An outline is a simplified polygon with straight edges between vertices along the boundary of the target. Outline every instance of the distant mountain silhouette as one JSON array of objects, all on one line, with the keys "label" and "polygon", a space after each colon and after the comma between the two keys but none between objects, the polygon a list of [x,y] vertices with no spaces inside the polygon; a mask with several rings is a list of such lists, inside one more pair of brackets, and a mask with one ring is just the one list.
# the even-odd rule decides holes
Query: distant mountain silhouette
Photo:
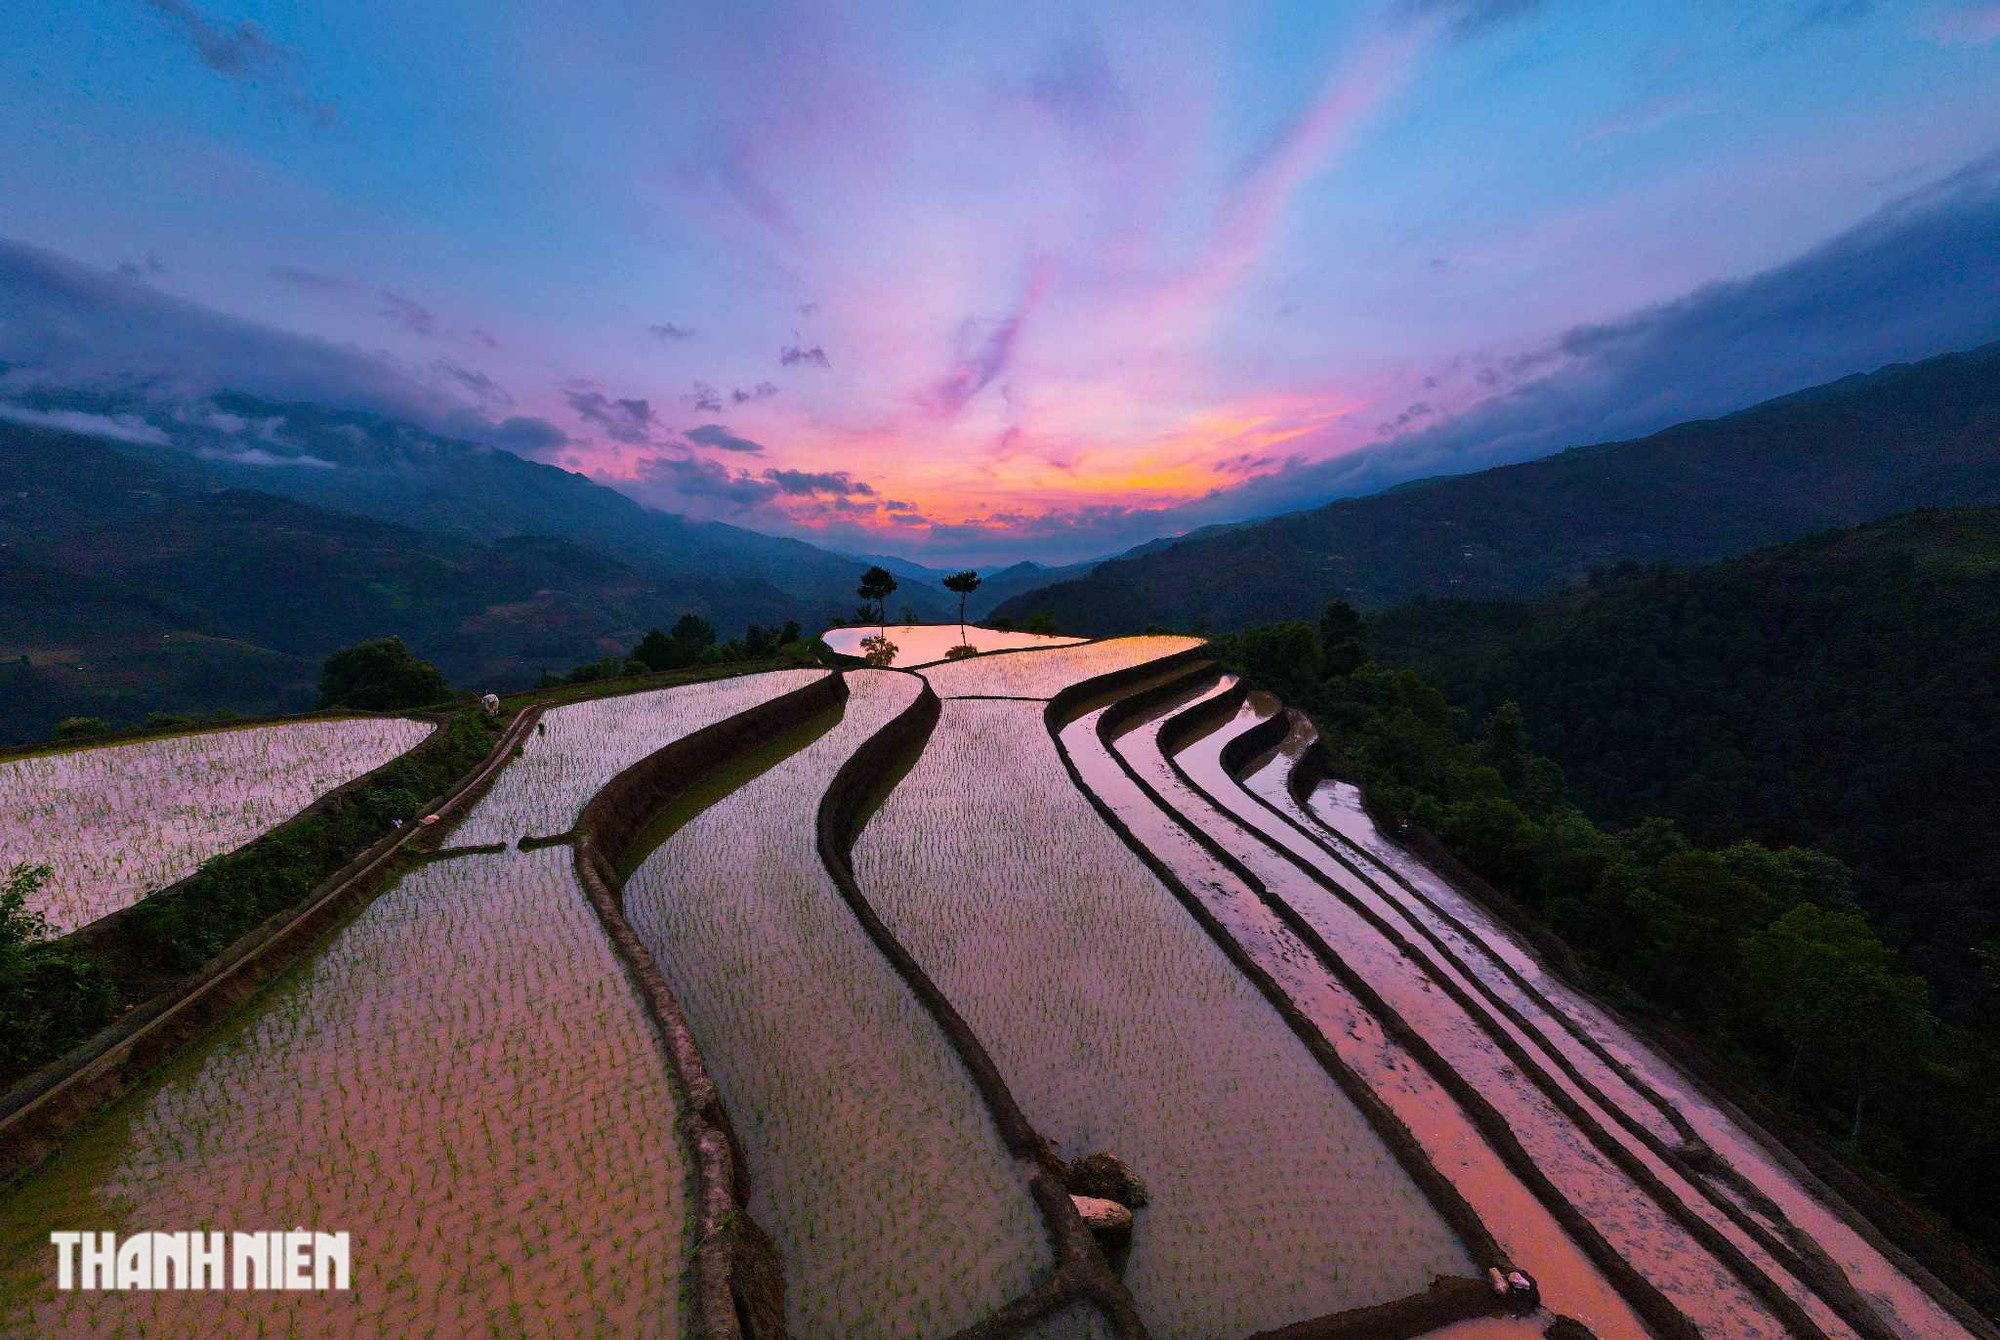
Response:
[{"label": "distant mountain silhouette", "polygon": [[1334,596],[1374,609],[1418,597],[1487,599],[1539,595],[1580,580],[1594,567],[1621,561],[1699,562],[1916,508],[2000,502],[2000,344],[1844,379],[1713,420],[1683,424],[1638,440],[1576,448],[1540,461],[1410,484],[1104,562],[1084,577],[1017,594],[999,606],[1000,617],[1047,609],[1064,631],[1107,635],[1156,625],[1224,629],[1289,617],[1312,618]]},{"label": "distant mountain silhouette", "polygon": [[426,532],[247,489],[226,487],[180,454],[158,449],[145,459],[94,437],[0,423],[0,741],[39,737],[64,715],[104,715],[130,722],[153,710],[287,711],[312,705],[321,657],[348,642],[395,632],[466,687],[507,687],[631,644],[650,625],[669,626],[686,609],[722,622],[748,619],[773,624],[811,612],[796,595],[729,568],[678,578],[657,563],[650,571],[569,539],[524,533],[489,539]]},{"label": "distant mountain silhouette", "polygon": [[[714,580],[717,590],[701,610],[726,633],[769,615],[763,589],[740,605],[729,592],[746,579],[790,595],[792,615],[805,621],[848,615],[858,601],[853,589],[864,564],[805,542],[659,512],[580,475],[478,443],[454,439],[379,414],[224,392],[178,406],[140,392],[62,389],[20,394],[15,400],[35,410],[134,417],[158,442],[103,440],[101,445],[207,487],[234,487],[282,496],[326,509],[395,523],[428,533],[487,542],[528,535],[562,538],[593,548],[644,573],[688,584]],[[928,620],[957,607],[942,592],[915,587],[899,596]]]}]

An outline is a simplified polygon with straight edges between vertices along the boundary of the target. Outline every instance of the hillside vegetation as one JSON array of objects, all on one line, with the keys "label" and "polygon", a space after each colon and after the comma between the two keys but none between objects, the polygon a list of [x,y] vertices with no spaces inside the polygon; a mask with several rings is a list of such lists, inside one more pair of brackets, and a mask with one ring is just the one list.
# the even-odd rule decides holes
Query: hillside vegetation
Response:
[{"label": "hillside vegetation", "polygon": [[94,438],[0,424],[0,741],[42,737],[60,719],[84,714],[125,721],[153,710],[299,711],[315,705],[320,658],[344,644],[393,632],[467,688],[522,688],[539,673],[631,647],[647,627],[671,625],[681,613],[727,611],[775,625],[796,612],[794,599],[751,578],[684,580],[645,571],[571,540],[519,534],[487,541],[424,532],[241,488],[218,489],[163,462],[137,460]]},{"label": "hillside vegetation", "polygon": [[1510,699],[1520,705],[1534,744],[1559,763],[1580,803],[1596,817],[1619,825],[1666,815],[1701,842],[1760,841],[1823,847],[1854,867],[1860,899],[1940,989],[1940,1009],[1965,1018],[1990,994],[1990,952],[2000,931],[2000,700],[2000,508],[1918,513],[1691,570],[1630,570],[1600,574],[1587,588],[1540,604],[1419,603],[1384,614],[1369,625],[1377,658],[1428,673],[1476,720]]},{"label": "hillside vegetation", "polygon": [[1698,562],[1922,507],[2000,503],[2000,344],[1891,368],[1787,396],[1723,418],[1680,425],[1637,441],[1580,447],[1544,460],[1416,483],[1100,564],[1089,576],[1017,595],[997,608],[999,618],[1049,610],[1063,630],[1097,634],[1138,631],[1150,625],[1225,630],[1272,618],[1315,618],[1326,600],[1340,597],[1361,608],[1378,608],[1420,597],[1493,599],[1541,596],[1617,560]]},{"label": "hillside vegetation", "polygon": [[1225,658],[1313,715],[1339,776],[1358,782],[1375,812],[1431,833],[1547,933],[1597,986],[1699,1042],[1713,1060],[1810,1123],[1857,1164],[1915,1190],[1992,1256],[2000,1246],[2000,1097],[2000,956],[1994,943],[1994,796],[1997,512],[1917,515],[1690,572],[1627,572],[1545,606],[1432,605],[1385,616],[1371,626],[1380,659],[1435,663],[1465,697],[1449,697],[1420,672],[1367,660],[1351,611],[1337,605],[1324,623],[1259,626],[1220,643]]}]

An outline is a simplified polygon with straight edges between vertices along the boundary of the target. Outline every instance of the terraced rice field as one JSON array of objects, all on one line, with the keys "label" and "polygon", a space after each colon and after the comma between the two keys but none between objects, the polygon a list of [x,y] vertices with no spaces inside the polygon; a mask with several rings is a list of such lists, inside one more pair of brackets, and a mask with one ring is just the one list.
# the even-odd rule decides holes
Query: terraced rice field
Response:
[{"label": "terraced rice field", "polygon": [[[908,667],[944,660],[953,647],[969,645],[982,653],[997,651],[1062,646],[1084,641],[1079,638],[986,628],[973,624],[962,626],[955,624],[909,625],[887,625],[886,637],[898,649],[889,666]],[[848,656],[863,657],[862,639],[885,634],[878,625],[830,629],[821,638],[834,651]]]},{"label": "terraced rice field", "polygon": [[[1467,1254],[1304,1045],[1167,891],[1105,825],[1067,775],[1035,702],[949,700],[926,751],[869,823],[855,851],[861,888],[987,1046],[1030,1121],[1069,1157],[1110,1149],[1150,1181],[1152,1205],[1141,1211],[1124,1277],[1155,1336],[1238,1336],[1422,1290],[1436,1273],[1470,1273]],[[1054,692],[1064,672],[1048,668],[1016,680]],[[992,662],[1062,657],[1073,667],[1080,649],[997,658]],[[1180,649],[1188,639],[1145,639],[1158,655]],[[1132,663],[1129,649],[1093,660],[1096,667]]]},{"label": "terraced rice field", "polygon": [[[1325,783],[1301,803],[1289,783],[1314,739],[1303,716],[1255,759],[1235,747],[1284,708],[1185,657],[1196,638],[1150,637],[1031,647],[905,671],[849,671],[845,703],[715,768],[653,820],[625,887],[625,909],[692,1027],[748,1168],[749,1214],[771,1237],[785,1276],[788,1336],[949,1336],[1062,1279],[1069,1301],[1022,1333],[1030,1340],[1109,1340],[1122,1301],[1108,1276],[1058,1275],[1048,1229],[963,1060],[832,883],[818,846],[817,811],[839,768],[930,687],[944,699],[935,729],[868,819],[853,860],[864,897],[972,1029],[1030,1123],[1066,1157],[1113,1151],[1150,1184],[1130,1246],[1111,1255],[1152,1336],[1231,1339],[1422,1293],[1436,1275],[1475,1275],[1496,1256],[1537,1276],[1548,1310],[1446,1326],[1432,1340],[1530,1340],[1560,1311],[1607,1338],[1638,1335],[1649,1289],[1708,1336],[1965,1336],[1968,1330],[1750,1130],[1608,1013],[1552,976],[1498,921],[1376,830],[1351,789]],[[652,1022],[575,880],[568,846],[519,850],[521,838],[564,836],[610,778],[655,750],[824,676],[798,669],[553,708],[448,843],[507,847],[416,864],[315,951],[0,1199],[0,1331],[25,1334],[680,1334],[694,1195],[677,1131],[681,1103]],[[0,841],[49,831],[72,843],[70,888],[133,898],[418,742],[422,724],[371,720],[257,728],[0,763]],[[49,1231],[293,1227],[354,1233],[350,1292],[56,1292]],[[1132,683],[1078,699],[1052,739],[1046,700],[1083,681],[1136,667]]]},{"label": "terraced rice field", "polygon": [[[80,1136],[60,1160],[0,1205],[0,1244],[10,1299],[0,1327],[21,1335],[171,1335],[674,1334],[686,1211],[683,1178],[670,1136],[675,1105],[658,1045],[570,872],[567,849],[463,857],[416,868],[226,1029]],[[47,1236],[53,1225],[106,1230],[294,1227],[353,1232],[350,1292],[55,1292]]]},{"label": "terraced rice field", "polygon": [[625,888],[628,916],[663,970],[698,1039],[750,1165],[750,1214],[774,1239],[786,1273],[789,1331],[798,1336],[948,1335],[997,1310],[1053,1268],[1051,1249],[1025,1184],[948,1040],[871,942],[827,874],[814,841],[817,800],[854,750],[914,701],[922,685],[914,676],[888,671],[849,672],[850,697],[838,723],[685,821],[635,869]]},{"label": "terraced rice field", "polygon": [[986,696],[1048,699],[1070,685],[1199,647],[1201,639],[1175,636],[1146,636],[1114,639],[1039,652],[1009,653],[930,666],[921,672],[941,698]]},{"label": "terraced rice field", "polygon": [[565,705],[547,712],[521,756],[504,770],[488,795],[452,838],[459,845],[481,845],[565,833],[575,825],[586,803],[613,777],[633,763],[673,741],[823,677],[826,671],[803,669],[735,677]]},{"label": "terraced rice field", "polygon": [[[1247,792],[1222,767],[1219,754],[1228,741],[1276,710],[1276,704],[1252,698],[1231,723],[1187,746],[1176,758],[1193,782],[1229,816],[1315,877],[1289,885],[1283,895],[1459,1073],[1472,1080],[1502,1114],[1542,1170],[1612,1245],[1706,1334],[1779,1337],[1787,1331],[1768,1305],[1694,1233],[1687,1216],[1709,1225],[1804,1306],[1815,1324],[1829,1336],[1852,1335],[1852,1329],[1704,1198],[1700,1191],[1634,1138],[1538,1046],[1530,1031],[1486,1009],[1455,964],[1426,950],[1382,897]],[[1659,1188],[1651,1191],[1641,1178],[1650,1175]]]},{"label": "terraced rice field", "polygon": [[202,862],[242,845],[302,809],[329,790],[383,765],[421,742],[435,728],[427,722],[398,718],[345,718],[202,732],[42,754],[0,762],[0,870],[19,862],[48,864],[53,874],[33,903],[57,933],[83,926],[195,871]]},{"label": "terraced rice field", "polygon": [[1101,708],[1087,712],[1064,727],[1060,740],[1087,785],[1194,894],[1299,1008],[1349,1067],[1415,1137],[1432,1166],[1444,1173],[1496,1238],[1507,1259],[1536,1277],[1548,1308],[1582,1321],[1600,1336],[1638,1334],[1644,1326],[1594,1264],[1481,1135],[1471,1117],[1273,911],[1237,872],[1191,836],[1187,824],[1200,829],[1269,889],[1298,875],[1183,783],[1166,761],[1156,736],[1163,720],[1229,690],[1230,678],[1195,683],[1107,734],[1116,751],[1107,748]]},{"label": "terraced rice field", "polygon": [[1428,904],[1468,929],[1482,952],[1507,965],[1608,1054],[1647,1085],[1656,1101],[1663,1101],[1734,1170],[1771,1201],[1783,1215],[1828,1252],[1845,1276],[1900,1333],[1913,1337],[1966,1335],[1963,1326],[1853,1225],[1810,1192],[1762,1142],[1729,1116],[1685,1075],[1597,1006],[1545,971],[1505,926],[1379,832],[1351,785],[1327,781],[1316,787],[1300,811],[1287,786],[1290,758],[1281,756],[1245,778],[1246,787],[1267,801],[1318,822],[1319,831],[1388,890]]}]

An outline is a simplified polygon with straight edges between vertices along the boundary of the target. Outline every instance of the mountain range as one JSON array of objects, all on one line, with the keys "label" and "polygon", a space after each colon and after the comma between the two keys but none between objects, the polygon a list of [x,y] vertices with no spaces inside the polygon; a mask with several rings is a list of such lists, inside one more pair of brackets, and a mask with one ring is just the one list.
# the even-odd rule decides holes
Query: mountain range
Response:
[{"label": "mountain range", "polygon": [[1766,402],[1726,417],[1683,424],[1633,441],[1578,447],[1538,461],[1405,485],[1103,562],[1080,577],[1016,595],[996,608],[1002,618],[1047,610],[1064,631],[1107,635],[1157,626],[1224,630],[1281,618],[1313,618],[1335,596],[1367,609],[1421,597],[1483,599],[1540,595],[1583,580],[1593,568],[1622,561],[1693,563],[1917,508],[2000,502],[2000,343],[1850,378]]}]

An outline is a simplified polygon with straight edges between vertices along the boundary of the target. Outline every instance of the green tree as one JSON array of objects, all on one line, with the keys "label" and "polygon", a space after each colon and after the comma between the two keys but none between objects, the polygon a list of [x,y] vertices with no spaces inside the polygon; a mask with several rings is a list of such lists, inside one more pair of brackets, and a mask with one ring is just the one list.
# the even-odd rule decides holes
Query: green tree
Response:
[{"label": "green tree", "polygon": [[1811,1055],[1829,1071],[1846,1076],[1856,1095],[1849,1140],[1859,1139],[1863,1107],[1895,1061],[1919,1048],[1930,1029],[1928,984],[1920,977],[1896,972],[1896,959],[1862,914],[1801,902],[1765,928],[1743,938],[1741,954],[1746,980],[1754,987],[1762,1022],[1780,1036],[1792,1049],[1786,1083],[1795,1085],[1802,1063]]},{"label": "green tree", "polygon": [[777,634],[777,641],[780,646],[790,645],[799,642],[802,637],[802,627],[796,619],[786,621]]},{"label": "green tree", "polygon": [[58,721],[53,730],[53,737],[58,740],[84,739],[108,733],[112,728],[110,723],[102,718],[85,716],[75,716]]},{"label": "green tree", "polygon": [[1288,698],[1296,701],[1311,688],[1321,652],[1312,626],[1299,620],[1248,629],[1237,636],[1237,647],[1250,678]]},{"label": "green tree", "polygon": [[698,662],[717,639],[715,629],[707,620],[692,612],[686,612],[676,622],[670,635],[678,657],[677,665],[689,665]]},{"label": "green tree", "polygon": [[881,636],[886,640],[886,604],[888,597],[899,587],[896,578],[881,566],[872,566],[864,571],[857,592],[863,600],[874,604]]},{"label": "green tree", "polygon": [[1484,743],[1488,761],[1498,771],[1511,792],[1521,793],[1527,778],[1529,750],[1520,707],[1512,701],[1502,703],[1489,714],[1484,725]]},{"label": "green tree", "polygon": [[1324,675],[1329,679],[1349,677],[1365,663],[1367,658],[1362,617],[1347,601],[1337,599],[1327,602],[1318,625]]},{"label": "green tree", "polygon": [[960,600],[959,621],[961,635],[960,644],[965,645],[968,641],[965,629],[965,613],[967,598],[981,585],[981,579],[975,570],[965,570],[947,575],[943,580],[943,584],[946,589],[959,595]]},{"label": "green tree", "polygon": [[674,668],[679,664],[677,646],[667,633],[656,627],[649,630],[634,648],[633,659],[643,663],[647,669],[656,672]]},{"label": "green tree", "polygon": [[1024,631],[1044,635],[1054,635],[1057,631],[1054,616],[1049,610],[1037,610],[1029,613],[1022,622],[1021,627]]},{"label": "green tree", "polygon": [[449,699],[452,688],[437,667],[412,655],[400,638],[393,636],[355,644],[335,651],[323,662],[320,697],[322,706],[343,706],[366,710],[387,711],[423,706]]},{"label": "green tree", "polygon": [[50,877],[50,866],[23,864],[14,865],[0,881],[0,1074],[17,1075],[57,1051],[73,1044],[110,1019],[116,1008],[118,992],[99,964],[49,941],[46,918],[28,903]]}]

